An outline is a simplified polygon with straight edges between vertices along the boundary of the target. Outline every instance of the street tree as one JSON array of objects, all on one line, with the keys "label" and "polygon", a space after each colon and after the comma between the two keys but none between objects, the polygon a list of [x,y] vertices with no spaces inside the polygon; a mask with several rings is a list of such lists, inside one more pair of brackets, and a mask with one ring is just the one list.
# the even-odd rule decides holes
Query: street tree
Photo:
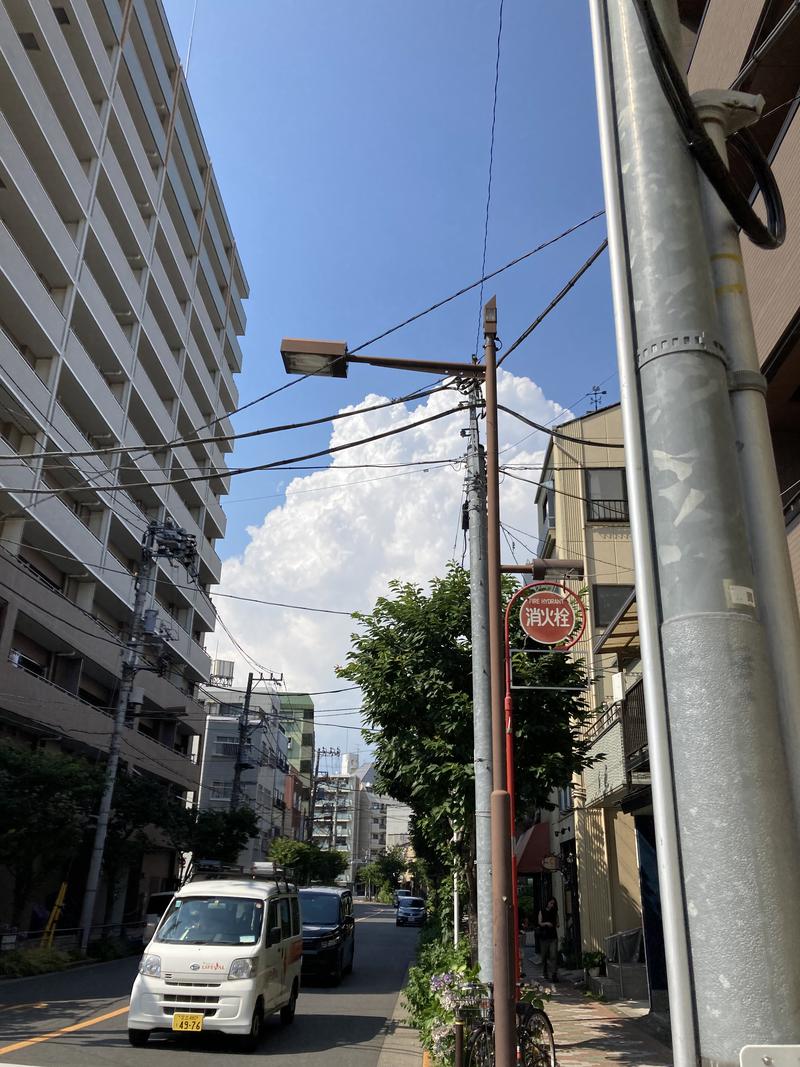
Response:
[{"label": "street tree", "polygon": [[348,860],[346,854],[337,850],[324,850],[314,844],[289,838],[277,838],[271,843],[269,856],[274,862],[293,871],[293,876],[299,884],[308,884],[313,881],[331,883],[348,868]]},{"label": "street tree", "polygon": [[[362,629],[352,637],[351,650],[338,675],[362,687],[366,739],[374,747],[378,789],[412,807],[412,839],[416,854],[427,861],[432,876],[446,868],[461,867],[467,876],[474,902],[472,826],[474,805],[471,637],[469,574],[453,563],[444,576],[433,580],[428,591],[413,583],[390,582],[391,596],[378,598],[372,613],[354,615]],[[514,724],[517,812],[521,824],[531,819],[536,809],[546,807],[553,788],[567,785],[587,761],[588,746],[580,729],[589,712],[581,693],[562,688],[545,691],[516,691]],[[515,681],[526,686],[584,687],[587,678],[581,663],[560,653],[530,655],[517,653],[514,659]],[[515,619],[512,630],[512,648],[524,649],[526,639]],[[467,844],[454,851],[452,837],[460,829]],[[512,596],[516,583],[504,579],[504,603]]]}]

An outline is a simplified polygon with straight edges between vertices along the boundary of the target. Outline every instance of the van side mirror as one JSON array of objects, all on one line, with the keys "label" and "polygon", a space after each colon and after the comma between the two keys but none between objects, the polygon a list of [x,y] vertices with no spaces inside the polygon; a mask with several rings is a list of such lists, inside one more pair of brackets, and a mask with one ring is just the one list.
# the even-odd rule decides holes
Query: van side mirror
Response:
[{"label": "van side mirror", "polygon": [[279,943],[282,939],[281,928],[280,926],[271,927],[268,933],[268,946],[272,946]]}]

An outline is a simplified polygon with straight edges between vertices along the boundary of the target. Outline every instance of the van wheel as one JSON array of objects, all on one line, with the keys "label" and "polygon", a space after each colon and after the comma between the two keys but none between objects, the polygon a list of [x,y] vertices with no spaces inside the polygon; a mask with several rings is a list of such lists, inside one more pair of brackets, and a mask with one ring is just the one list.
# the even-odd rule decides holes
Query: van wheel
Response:
[{"label": "van wheel", "polygon": [[249,1053],[255,1052],[260,1042],[263,1022],[263,1009],[260,1001],[254,1010],[251,1022],[250,1032],[241,1039],[241,1047],[244,1052]]},{"label": "van wheel", "polygon": [[291,1024],[295,1016],[298,993],[298,984],[296,979],[293,985],[289,1002],[280,1011],[280,1020],[283,1025],[287,1025]]},{"label": "van wheel", "polygon": [[131,1046],[136,1047],[143,1047],[147,1045],[150,1035],[150,1030],[141,1030],[129,1028],[128,1031],[128,1039]]}]

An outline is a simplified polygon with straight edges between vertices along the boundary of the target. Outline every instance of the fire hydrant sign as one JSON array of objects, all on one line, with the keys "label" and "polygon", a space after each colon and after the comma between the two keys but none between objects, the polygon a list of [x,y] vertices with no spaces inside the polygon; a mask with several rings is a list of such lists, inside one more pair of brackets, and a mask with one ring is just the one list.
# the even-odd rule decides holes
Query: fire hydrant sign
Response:
[{"label": "fire hydrant sign", "polygon": [[579,598],[568,588],[550,586],[538,589],[525,598],[520,607],[520,623],[525,633],[536,642],[547,645],[569,647],[579,639],[583,631],[585,621],[582,605]]}]

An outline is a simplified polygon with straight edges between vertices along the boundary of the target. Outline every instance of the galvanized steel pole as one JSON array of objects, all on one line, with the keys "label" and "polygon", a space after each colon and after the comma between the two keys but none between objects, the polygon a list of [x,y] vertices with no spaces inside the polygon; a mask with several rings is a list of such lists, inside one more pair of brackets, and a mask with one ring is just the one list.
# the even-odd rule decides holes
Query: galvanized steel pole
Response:
[{"label": "galvanized steel pole", "polygon": [[[736,436],[728,397],[727,358],[721,337],[703,228],[697,170],[655,75],[632,0],[609,0],[608,11],[622,188],[651,521],[658,568],[662,650],[701,1064],[708,1067],[736,1067],[743,1045],[791,1043],[800,1032],[800,930],[795,905],[800,896],[800,844],[791,808],[789,778],[776,695],[751,564],[736,457]],[[667,41],[677,50],[680,30],[674,0],[658,0],[654,5]]]},{"label": "galvanized steel pole", "polygon": [[491,983],[493,972],[491,829],[492,755],[492,724],[489,637],[487,622],[489,618],[486,500],[486,475],[484,451],[479,442],[477,408],[480,391],[479,384],[475,381],[470,392],[470,442],[468,455],[467,496],[469,531],[474,755],[475,824],[475,883],[476,887],[478,959],[481,981]]},{"label": "galvanized steel pole", "polygon": [[[737,457],[744,494],[745,515],[756,580],[757,596],[775,676],[796,824],[800,829],[800,622],[766,404],[767,381],[761,373],[737,226],[708,181],[701,181],[706,231],[722,338],[729,361],[729,389],[737,442]],[[763,107],[763,98],[731,90],[697,92],[693,99],[708,134],[724,160],[727,155],[726,138],[736,130],[757,121]]]},{"label": "galvanized steel pole", "polygon": [[633,321],[626,254],[625,229],[620,183],[614,93],[609,48],[605,0],[590,0],[599,132],[603,172],[625,452],[626,480],[634,558],[638,622],[641,648],[656,849],[669,997],[672,1048],[675,1067],[696,1067],[698,1056],[681,864],[660,637],[656,568],[652,539],[640,401],[634,356]]}]

